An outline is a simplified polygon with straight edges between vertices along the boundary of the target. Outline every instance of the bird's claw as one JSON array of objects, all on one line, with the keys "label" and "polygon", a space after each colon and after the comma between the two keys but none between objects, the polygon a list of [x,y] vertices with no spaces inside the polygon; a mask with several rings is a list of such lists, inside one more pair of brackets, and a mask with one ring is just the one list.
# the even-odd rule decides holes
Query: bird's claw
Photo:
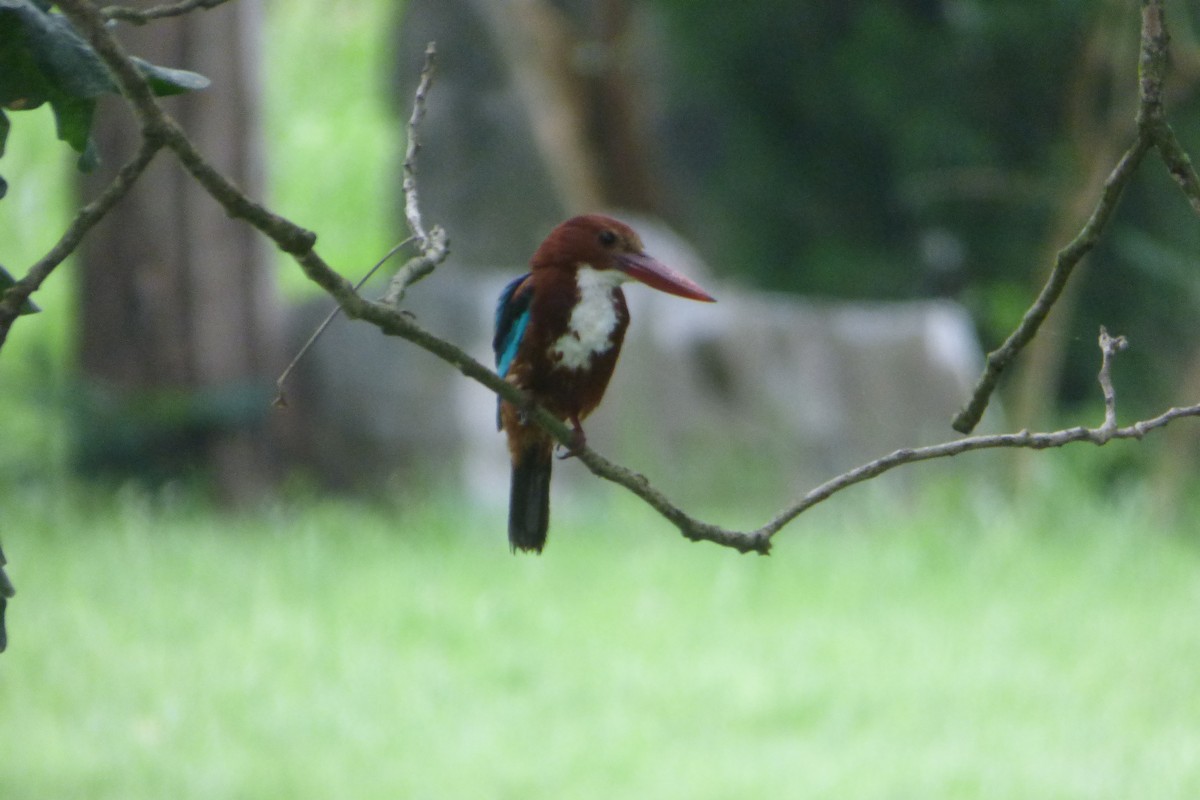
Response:
[{"label": "bird's claw", "polygon": [[534,420],[534,414],[536,407],[536,403],[531,397],[525,396],[522,401],[514,406],[516,410],[518,424],[523,427],[532,425]]},{"label": "bird's claw", "polygon": [[557,456],[561,461],[578,455],[586,443],[586,437],[581,427],[576,426],[573,430],[569,442],[564,445],[560,445],[562,452]]}]

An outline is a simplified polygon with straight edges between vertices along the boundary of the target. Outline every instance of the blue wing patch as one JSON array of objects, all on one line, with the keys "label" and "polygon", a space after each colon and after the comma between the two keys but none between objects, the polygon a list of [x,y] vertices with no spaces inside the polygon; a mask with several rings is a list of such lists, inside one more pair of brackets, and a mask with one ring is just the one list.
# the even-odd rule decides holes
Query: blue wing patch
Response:
[{"label": "blue wing patch", "polygon": [[[504,289],[499,298],[495,314],[494,336],[492,344],[497,372],[500,377],[506,376],[517,354],[530,319],[530,308],[534,290],[528,273],[511,281]],[[497,429],[501,427],[498,398],[497,405]]]},{"label": "blue wing patch", "polygon": [[501,294],[496,308],[494,337],[492,343],[497,372],[501,377],[505,377],[517,353],[530,318],[530,307],[533,295],[532,283],[528,281],[529,275],[525,274],[515,279],[507,285]]}]

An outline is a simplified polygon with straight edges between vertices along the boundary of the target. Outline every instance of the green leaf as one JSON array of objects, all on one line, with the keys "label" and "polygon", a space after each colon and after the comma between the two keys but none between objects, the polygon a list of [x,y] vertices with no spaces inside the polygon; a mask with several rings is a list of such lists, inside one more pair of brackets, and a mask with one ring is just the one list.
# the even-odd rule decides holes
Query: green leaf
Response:
[{"label": "green leaf", "polygon": [[137,57],[130,57],[132,61],[147,79],[152,89],[156,95],[163,96],[175,95],[206,88],[210,85],[209,79],[198,73],[154,65]]},{"label": "green leaf", "polygon": [[90,129],[96,100],[65,95],[51,100],[51,106],[54,113],[58,138],[64,141],[78,152],[84,152],[90,133]]},{"label": "green leaf", "polygon": [[[16,284],[16,279],[0,264],[0,297],[10,288]],[[40,312],[40,308],[30,300],[26,299],[19,310],[19,315],[26,315]]]},{"label": "green leaf", "polygon": [[29,54],[45,79],[56,89],[66,94],[82,98],[95,98],[104,93],[117,91],[115,83],[99,57],[64,16],[43,11],[28,0],[16,0],[15,17],[21,28],[21,38]]},{"label": "green leaf", "polygon": [[49,82],[34,58],[25,38],[20,15],[15,9],[5,7],[13,0],[0,0],[0,105],[15,110],[33,109],[44,103],[50,90]]},{"label": "green leaf", "polygon": [[[79,153],[79,170],[88,171],[99,162],[90,134],[96,99],[101,94],[119,92],[118,86],[101,59],[64,15],[49,12],[51,4],[42,0],[0,0],[0,106],[13,110],[27,110],[49,102],[55,115],[58,137]],[[197,73],[158,66],[137,58],[132,58],[157,95],[172,95],[205,88],[211,82]]]}]

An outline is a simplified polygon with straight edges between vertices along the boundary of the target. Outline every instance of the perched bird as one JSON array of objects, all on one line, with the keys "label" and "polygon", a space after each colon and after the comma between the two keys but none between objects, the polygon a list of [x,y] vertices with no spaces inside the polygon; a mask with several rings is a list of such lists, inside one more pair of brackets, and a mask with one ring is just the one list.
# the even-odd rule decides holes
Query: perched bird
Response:
[{"label": "perched bird", "polygon": [[[573,217],[554,228],[530,260],[531,271],[508,284],[501,294],[496,311],[493,345],[498,375],[530,395],[533,400],[574,428],[574,442],[567,455],[585,442],[581,421],[597,407],[611,378],[630,318],[621,284],[632,279],[669,294],[707,302],[715,301],[701,287],[644,253],[640,237],[626,224],[601,214]],[[526,410],[502,400],[499,404],[498,427],[506,431],[512,466],[508,531],[511,549],[541,552],[546,540],[549,517],[549,491],[554,441],[530,419]]]}]

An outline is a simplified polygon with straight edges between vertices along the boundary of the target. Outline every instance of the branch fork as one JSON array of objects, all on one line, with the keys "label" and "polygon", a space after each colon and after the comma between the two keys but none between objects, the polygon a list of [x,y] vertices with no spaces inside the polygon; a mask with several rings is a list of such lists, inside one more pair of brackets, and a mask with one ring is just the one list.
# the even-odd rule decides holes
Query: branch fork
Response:
[{"label": "branch fork", "polygon": [[1142,0],[1142,22],[1139,61],[1139,99],[1135,139],[1122,156],[1108,178],[1096,207],[1078,235],[1058,253],[1046,283],[1017,326],[1000,347],[988,354],[985,366],[968,402],[952,421],[952,428],[961,433],[970,434],[981,420],[1004,370],[1034,337],[1066,286],[1073,270],[1098,241],[1110,221],[1120,199],[1147,152],[1154,148],[1196,212],[1200,215],[1200,179],[1166,119],[1163,104],[1164,86],[1169,59],[1169,38],[1164,19],[1163,0]]},{"label": "branch fork", "polygon": [[[446,231],[435,225],[427,231],[421,219],[414,160],[420,146],[415,134],[431,84],[435,50],[428,46],[410,120],[404,184],[406,217],[413,236],[396,246],[377,266],[412,241],[420,252],[397,272],[381,302],[365,299],[354,285],[325,262],[315,249],[316,235],[253,201],[205,161],[173,119],[164,113],[141,76],[105,25],[108,20],[129,16],[111,8],[102,13],[88,0],[60,0],[59,5],[113,72],[141,124],[143,141],[138,151],[96,200],[81,209],[57,244],[0,301],[0,345],[21,304],[77,245],[86,233],[125,194],[159,150],[167,149],[231,216],[242,218],[294,258],[305,274],[335,299],[341,311],[421,347],[509,402],[530,407],[532,418],[562,445],[572,444],[572,429],[456,345],[430,333],[398,307],[408,287],[431,273],[448,255]],[[1077,427],[1046,433],[1029,432],[967,437],[925,447],[900,449],[821,483],[756,530],[730,530],[696,519],[670,501],[643,475],[606,459],[586,444],[577,447],[574,454],[595,475],[623,486],[646,502],[690,540],[712,542],[745,553],[769,553],[773,536],[806,510],[845,489],[903,465],[984,449],[1007,447],[1044,449],[1086,440],[1100,446],[1114,439],[1137,439],[1182,417],[1200,417],[1200,405],[1170,409],[1156,417],[1119,427],[1111,375],[1113,358],[1128,345],[1123,337],[1113,337],[1102,329],[1099,340],[1102,357],[1099,379],[1105,401],[1105,418],[1098,428]],[[1098,205],[1080,234],[1059,253],[1048,283],[1004,346],[988,356],[987,367],[969,404],[954,422],[955,429],[967,434],[978,422],[1002,371],[1031,338],[1053,305],[1075,265],[1096,243],[1142,156],[1155,146],[1194,207],[1200,212],[1200,181],[1162,114],[1161,99],[1167,39],[1162,17],[1162,0],[1143,0],[1143,25],[1138,136],[1109,177]],[[217,5],[221,0],[189,0],[145,11],[146,19]]]}]

